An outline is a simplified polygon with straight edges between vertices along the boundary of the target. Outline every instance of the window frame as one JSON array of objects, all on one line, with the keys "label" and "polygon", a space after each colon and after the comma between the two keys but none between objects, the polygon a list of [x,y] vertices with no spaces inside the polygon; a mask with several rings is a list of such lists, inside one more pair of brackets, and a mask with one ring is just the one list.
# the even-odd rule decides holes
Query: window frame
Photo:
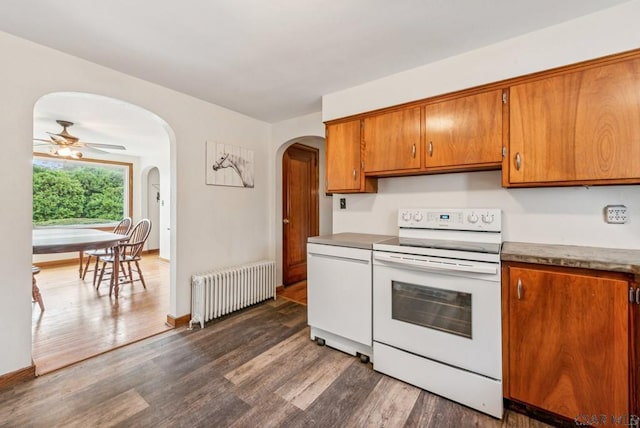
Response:
[{"label": "window frame", "polygon": [[[117,165],[126,168],[125,176],[126,176],[127,183],[125,183],[125,188],[127,192],[127,197],[122,199],[127,199],[123,205],[123,209],[127,210],[123,213],[123,217],[133,217],[133,163],[127,162],[108,160],[89,158],[74,159],[52,155],[45,153],[37,153],[33,152],[33,158],[43,158],[61,161],[68,161],[74,163],[79,163],[111,165]],[[110,227],[118,223],[118,221],[113,221],[112,223],[78,224],[59,226],[37,226],[37,228],[62,228],[66,227],[71,228],[93,228],[97,229]]]}]

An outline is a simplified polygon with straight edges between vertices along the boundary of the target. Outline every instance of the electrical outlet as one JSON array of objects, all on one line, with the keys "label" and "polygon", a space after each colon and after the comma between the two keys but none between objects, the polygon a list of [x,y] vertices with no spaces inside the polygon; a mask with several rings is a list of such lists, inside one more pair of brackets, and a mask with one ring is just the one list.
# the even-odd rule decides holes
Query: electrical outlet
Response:
[{"label": "electrical outlet", "polygon": [[340,201],[340,209],[346,209],[346,198],[340,198],[339,203]]},{"label": "electrical outlet", "polygon": [[624,205],[608,205],[604,207],[605,222],[611,224],[624,224],[629,220],[628,211],[627,207]]}]

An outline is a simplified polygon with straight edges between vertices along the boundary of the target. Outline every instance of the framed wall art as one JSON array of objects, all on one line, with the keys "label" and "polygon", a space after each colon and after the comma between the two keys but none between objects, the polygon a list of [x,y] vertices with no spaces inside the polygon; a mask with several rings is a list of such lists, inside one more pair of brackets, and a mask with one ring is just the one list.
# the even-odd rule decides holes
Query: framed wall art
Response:
[{"label": "framed wall art", "polygon": [[254,188],[254,151],[237,146],[213,141],[206,141],[206,184],[211,185],[232,186],[239,187]]}]

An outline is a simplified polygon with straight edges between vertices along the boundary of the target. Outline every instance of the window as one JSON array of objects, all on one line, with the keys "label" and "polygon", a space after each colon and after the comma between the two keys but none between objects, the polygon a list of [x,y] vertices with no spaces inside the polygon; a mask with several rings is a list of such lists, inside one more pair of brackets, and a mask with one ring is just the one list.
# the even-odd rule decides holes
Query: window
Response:
[{"label": "window", "polygon": [[34,154],[33,163],[33,226],[98,225],[107,225],[114,224],[125,216],[130,216],[132,209],[132,164],[128,163],[87,159],[74,160]]}]

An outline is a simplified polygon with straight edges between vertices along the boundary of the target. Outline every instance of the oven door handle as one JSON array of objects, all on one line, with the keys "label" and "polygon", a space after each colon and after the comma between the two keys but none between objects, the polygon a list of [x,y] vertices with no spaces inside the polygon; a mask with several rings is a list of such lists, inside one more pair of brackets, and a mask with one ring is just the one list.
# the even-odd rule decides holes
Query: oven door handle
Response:
[{"label": "oven door handle", "polygon": [[374,260],[381,262],[400,266],[411,267],[418,269],[432,271],[456,271],[476,273],[487,274],[497,274],[497,266],[464,265],[451,263],[445,263],[428,260],[421,260],[398,256],[376,253],[374,251]]}]

